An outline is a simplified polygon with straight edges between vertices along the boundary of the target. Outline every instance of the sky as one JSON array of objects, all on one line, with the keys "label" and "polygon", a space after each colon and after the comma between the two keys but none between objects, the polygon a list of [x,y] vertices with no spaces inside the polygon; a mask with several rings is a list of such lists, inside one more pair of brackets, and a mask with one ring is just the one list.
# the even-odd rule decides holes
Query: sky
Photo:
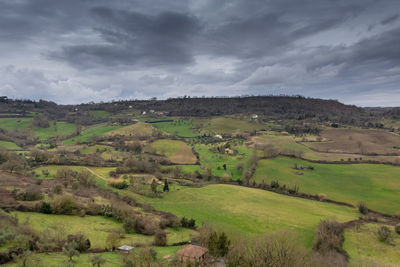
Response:
[{"label": "sky", "polygon": [[54,101],[61,104],[69,104],[127,99],[147,99],[154,97],[161,99],[182,96],[227,96],[279,94],[301,95],[327,99],[336,99],[344,103],[362,106],[400,106],[400,0],[173,0],[0,0],[0,94],[13,98]]}]

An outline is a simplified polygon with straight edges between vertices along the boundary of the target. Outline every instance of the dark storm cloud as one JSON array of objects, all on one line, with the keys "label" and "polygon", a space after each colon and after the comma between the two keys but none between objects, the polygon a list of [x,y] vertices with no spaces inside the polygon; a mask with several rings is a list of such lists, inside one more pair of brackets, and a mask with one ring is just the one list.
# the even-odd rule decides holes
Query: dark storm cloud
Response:
[{"label": "dark storm cloud", "polygon": [[195,18],[185,14],[172,12],[165,12],[155,15],[146,15],[141,13],[110,9],[110,8],[99,7],[91,9],[90,13],[100,25],[94,28],[108,43],[104,45],[75,45],[63,47],[62,52],[58,52],[51,54],[55,57],[61,58],[77,66],[104,65],[134,65],[141,64],[145,65],[168,64],[186,64],[192,62],[192,55],[190,50],[195,35],[199,32],[200,28],[199,22]]},{"label": "dark storm cloud", "polygon": [[399,20],[400,15],[398,14],[391,16],[387,18],[386,18],[383,20],[381,22],[382,25],[389,24],[395,22],[398,18]]},{"label": "dark storm cloud", "polygon": [[[67,102],[116,99],[132,97],[144,98],[155,96],[160,98],[187,94],[198,95],[228,95],[270,93],[272,88],[278,93],[302,94],[311,96],[333,98],[357,104],[370,103],[368,96],[381,94],[382,98],[378,104],[387,105],[400,102],[400,55],[399,51],[400,35],[400,2],[396,0],[381,1],[377,0],[232,0],[228,1],[192,0],[167,1],[163,0],[117,0],[113,1],[103,0],[1,0],[0,5],[0,76],[4,77],[0,86],[0,94],[11,94],[17,97],[44,98],[47,94],[51,100]],[[64,92],[85,92],[72,95]],[[18,77],[25,74],[24,80]]]}]

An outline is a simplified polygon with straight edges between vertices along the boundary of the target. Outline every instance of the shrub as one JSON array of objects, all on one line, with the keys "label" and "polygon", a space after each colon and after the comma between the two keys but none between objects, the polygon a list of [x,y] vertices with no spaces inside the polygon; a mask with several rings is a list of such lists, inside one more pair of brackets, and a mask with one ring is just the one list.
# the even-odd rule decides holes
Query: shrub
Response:
[{"label": "shrub", "polygon": [[230,241],[225,233],[223,232],[219,234],[217,232],[213,232],[210,236],[207,247],[208,247],[209,251],[212,256],[220,257],[224,257],[228,252],[229,251]]},{"label": "shrub", "polygon": [[395,228],[395,232],[400,235],[400,223],[396,225]]},{"label": "shrub", "polygon": [[137,217],[135,223],[134,228],[136,233],[147,235],[152,235],[156,233],[159,228],[155,221],[147,217],[141,216],[139,217]]},{"label": "shrub", "polygon": [[187,228],[194,228],[195,226],[195,220],[193,219],[188,219],[185,217],[184,216],[181,220],[181,226]]},{"label": "shrub", "polygon": [[46,202],[42,202],[39,209],[40,212],[46,214],[51,214],[52,212],[51,206],[50,204]]},{"label": "shrub", "polygon": [[[243,266],[282,266],[289,267],[317,266],[312,264],[311,264],[305,248],[299,245],[293,234],[285,232],[279,232],[259,237],[255,241],[246,239],[236,243],[234,247],[230,249],[225,259],[226,266],[230,267]],[[317,265],[320,266],[331,266],[329,265]]]},{"label": "shrub", "polygon": [[271,181],[271,185],[270,183],[271,188],[279,188],[280,186],[278,181]]},{"label": "shrub", "polygon": [[391,244],[393,239],[391,230],[386,226],[381,226],[378,230],[376,234],[377,234],[377,239],[378,237],[379,241],[384,242],[390,244]]},{"label": "shrub", "polygon": [[59,194],[59,196],[62,192],[62,186],[59,184],[57,184],[54,188],[54,192],[55,194]]},{"label": "shrub", "polygon": [[100,254],[94,254],[93,256],[89,257],[89,259],[93,267],[94,266],[101,267],[101,265],[107,262],[107,260],[103,258],[102,257]]},{"label": "shrub", "polygon": [[367,205],[363,202],[359,202],[358,205],[358,209],[360,213],[365,215],[366,214],[368,213],[368,209]]},{"label": "shrub", "polygon": [[161,231],[157,231],[154,237],[154,245],[159,246],[166,246],[167,242],[167,235],[165,231],[159,230]]},{"label": "shrub", "polygon": [[121,239],[121,235],[116,232],[110,232],[107,237],[106,242],[106,246],[113,251],[115,250],[115,248],[119,246]]},{"label": "shrub", "polygon": [[76,250],[80,251],[78,252],[83,252],[88,250],[90,248],[91,244],[89,239],[85,236],[82,234],[76,234],[74,235],[68,235],[67,240],[67,242],[73,242],[73,240],[76,244]]},{"label": "shrub", "polygon": [[12,240],[15,238],[15,234],[7,231],[8,230],[0,230],[0,246],[1,246],[7,242],[7,241]]},{"label": "shrub", "polygon": [[132,217],[128,217],[123,220],[123,227],[126,233],[134,233],[135,231],[136,218]]},{"label": "shrub", "polygon": [[70,262],[72,262],[72,258],[75,256],[79,256],[79,251],[77,250],[78,244],[74,241],[70,242],[68,242],[64,245],[63,249],[63,253],[67,256]]},{"label": "shrub", "polygon": [[112,181],[114,182],[109,182],[110,185],[115,188],[120,189],[124,189],[128,187],[130,185],[125,181]]},{"label": "shrub", "polygon": [[342,245],[344,241],[344,226],[340,223],[335,221],[321,220],[316,230],[315,238],[313,246],[313,250],[322,254],[328,254],[332,252],[337,252],[347,257],[347,253],[343,250]]},{"label": "shrub", "polygon": [[327,195],[323,193],[319,193],[317,196],[320,201],[322,201],[326,199],[327,199]]},{"label": "shrub", "polygon": [[25,191],[21,191],[17,189],[12,192],[16,200],[25,201],[34,201],[43,199],[43,195],[40,190],[36,189],[29,189]]},{"label": "shrub", "polygon": [[78,205],[71,197],[67,196],[57,198],[52,204],[52,207],[53,213],[58,214],[72,215],[73,213],[79,209],[79,207]]}]

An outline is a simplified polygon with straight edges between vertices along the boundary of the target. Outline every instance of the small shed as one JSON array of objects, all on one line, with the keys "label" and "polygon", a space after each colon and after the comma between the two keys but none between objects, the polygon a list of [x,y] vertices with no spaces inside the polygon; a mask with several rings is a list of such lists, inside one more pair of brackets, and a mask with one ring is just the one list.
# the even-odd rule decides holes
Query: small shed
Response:
[{"label": "small shed", "polygon": [[126,245],[124,245],[119,247],[118,246],[117,251],[125,254],[129,254],[129,253],[134,247]]},{"label": "small shed", "polygon": [[186,263],[200,263],[204,262],[208,253],[208,249],[201,246],[189,244],[185,247],[177,252],[177,256],[179,261]]}]

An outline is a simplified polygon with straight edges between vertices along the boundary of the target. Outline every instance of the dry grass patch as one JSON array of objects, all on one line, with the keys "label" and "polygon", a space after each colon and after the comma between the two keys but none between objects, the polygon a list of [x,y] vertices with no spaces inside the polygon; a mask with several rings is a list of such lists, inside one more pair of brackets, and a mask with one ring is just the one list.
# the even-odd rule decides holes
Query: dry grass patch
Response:
[{"label": "dry grass patch", "polygon": [[177,140],[158,140],[150,144],[151,147],[155,149],[157,153],[164,155],[173,163],[180,164],[194,164],[198,161],[196,157],[193,153],[192,150],[185,142]]},{"label": "dry grass patch", "polygon": [[326,142],[316,142],[304,143],[308,146],[322,152],[350,153],[373,154],[395,154],[400,155],[400,151],[394,147],[400,147],[400,137],[398,135],[380,130],[354,129],[326,129],[321,132],[321,137],[327,140]]},{"label": "dry grass patch", "polygon": [[111,131],[105,134],[107,136],[112,136],[119,135],[124,136],[141,137],[145,137],[152,136],[156,134],[160,131],[155,128],[149,124],[143,122],[139,122],[132,125],[127,126]]}]

